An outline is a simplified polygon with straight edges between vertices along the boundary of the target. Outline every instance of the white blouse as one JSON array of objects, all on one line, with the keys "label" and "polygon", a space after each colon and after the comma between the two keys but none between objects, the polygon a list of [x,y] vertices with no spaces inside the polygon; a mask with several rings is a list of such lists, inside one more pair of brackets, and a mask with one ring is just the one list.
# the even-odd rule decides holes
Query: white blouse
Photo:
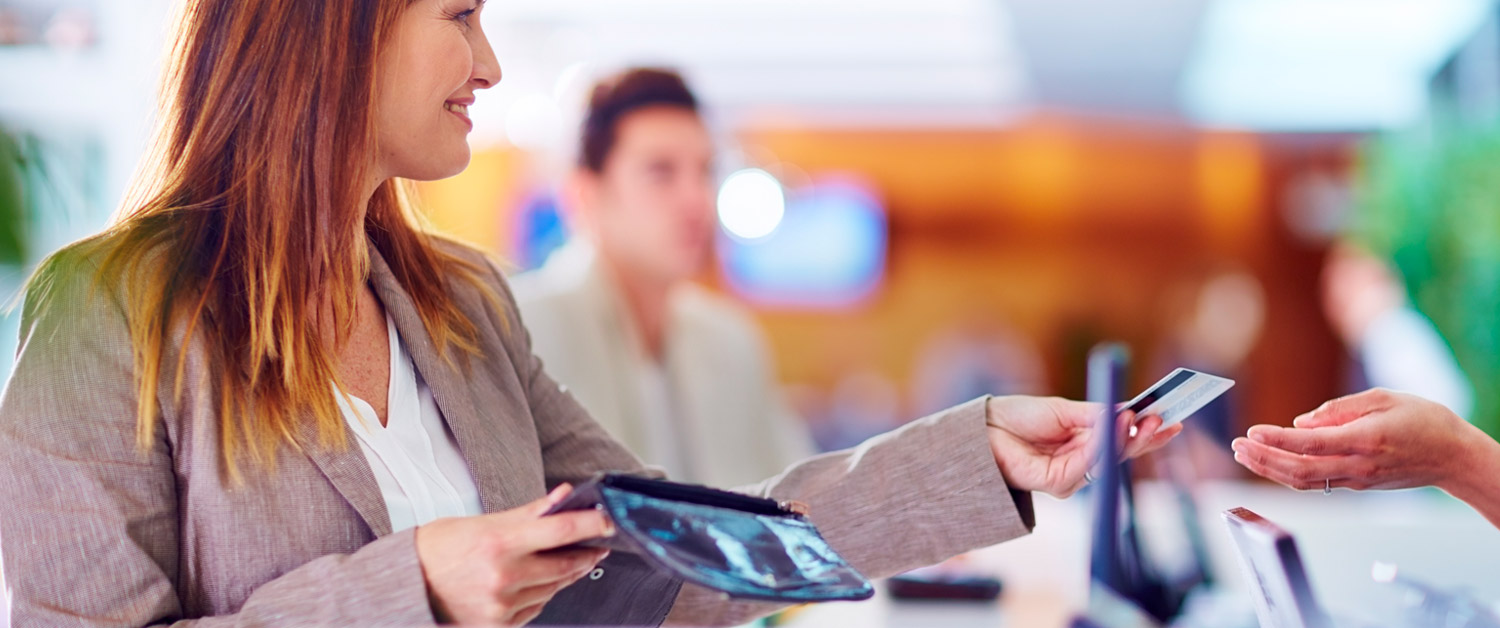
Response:
[{"label": "white blouse", "polygon": [[382,426],[372,407],[367,402],[351,395],[353,408],[341,394],[336,396],[344,418],[355,434],[383,495],[393,533],[441,518],[482,514],[477,488],[452,432],[447,426],[427,385],[415,368],[399,337],[393,320],[387,315],[390,352],[390,378],[388,389],[387,424]]}]

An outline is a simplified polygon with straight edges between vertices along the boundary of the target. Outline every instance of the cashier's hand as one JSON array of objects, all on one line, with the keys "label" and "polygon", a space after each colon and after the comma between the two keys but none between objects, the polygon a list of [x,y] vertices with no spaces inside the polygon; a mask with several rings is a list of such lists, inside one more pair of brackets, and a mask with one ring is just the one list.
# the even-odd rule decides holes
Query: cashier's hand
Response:
[{"label": "cashier's hand", "polygon": [[1247,435],[1232,442],[1236,460],[1257,474],[1298,490],[1323,489],[1327,480],[1328,486],[1356,489],[1397,489],[1433,485],[1453,491],[1455,482],[1466,478],[1465,470],[1479,468],[1471,450],[1494,443],[1485,434],[1440,404],[1412,395],[1376,389],[1327,402],[1315,410],[1296,418],[1292,428],[1267,425],[1252,426]]},{"label": "cashier's hand", "polygon": [[578,511],[542,516],[550,507],[567,496],[571,488],[565,484],[546,497],[514,510],[477,516],[441,519],[416,529],[416,550],[426,581],[432,610],[438,622],[493,626],[518,626],[534,620],[554,595],[587,574],[609,554],[607,550],[589,549],[542,553],[548,550],[613,534],[612,524],[599,511]]},{"label": "cashier's hand", "polygon": [[[1060,497],[1070,496],[1086,484],[1085,476],[1102,442],[1095,427],[1100,410],[1096,404],[1053,398],[1009,396],[990,398],[987,407],[987,420],[990,445],[1005,481],[1012,489],[1044,492]],[[1134,458],[1163,446],[1182,430],[1181,424],[1161,430],[1161,419],[1152,415],[1138,424],[1135,436],[1128,435],[1135,413],[1126,412],[1119,415],[1117,424],[1125,458]]]}]

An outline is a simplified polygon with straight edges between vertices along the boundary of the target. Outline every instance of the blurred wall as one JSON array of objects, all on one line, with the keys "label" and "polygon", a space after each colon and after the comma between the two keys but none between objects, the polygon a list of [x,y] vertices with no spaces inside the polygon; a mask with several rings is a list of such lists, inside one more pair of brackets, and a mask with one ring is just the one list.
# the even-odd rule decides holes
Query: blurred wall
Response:
[{"label": "blurred wall", "polygon": [[[1247,269],[1263,282],[1268,305],[1265,333],[1248,366],[1244,419],[1282,423],[1340,393],[1342,354],[1318,307],[1318,278],[1324,245],[1295,238],[1280,220],[1284,185],[1309,167],[1345,168],[1348,138],[1315,136],[1282,137],[1194,130],[1174,125],[1044,114],[1003,129],[902,131],[776,129],[745,132],[737,139],[752,153],[769,155],[810,175],[856,172],[876,185],[888,208],[891,224],[887,282],[875,298],[856,308],[834,311],[758,310],[784,380],[827,391],[848,373],[870,369],[906,388],[919,351],[937,334],[973,320],[996,319],[1024,333],[1042,349],[1055,393],[1083,396],[1082,357],[1093,341],[1124,340],[1136,348],[1135,386],[1144,386],[1164,373],[1153,372],[1167,323],[1166,295],[1175,284],[1208,265],[1227,263]],[[507,256],[512,237],[507,216],[538,180],[519,152],[477,153],[473,167],[458,178],[424,186],[423,197],[437,224],[465,239]]]}]

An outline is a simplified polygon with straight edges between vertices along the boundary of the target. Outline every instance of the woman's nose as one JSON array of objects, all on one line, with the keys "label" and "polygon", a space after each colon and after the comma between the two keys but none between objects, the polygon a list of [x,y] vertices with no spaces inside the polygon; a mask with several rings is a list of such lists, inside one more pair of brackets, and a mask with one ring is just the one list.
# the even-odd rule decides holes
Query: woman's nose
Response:
[{"label": "woman's nose", "polygon": [[502,77],[501,67],[495,54],[485,34],[480,30],[476,29],[477,37],[473,46],[474,64],[470,80],[475,83],[477,89],[487,89],[499,83]]}]

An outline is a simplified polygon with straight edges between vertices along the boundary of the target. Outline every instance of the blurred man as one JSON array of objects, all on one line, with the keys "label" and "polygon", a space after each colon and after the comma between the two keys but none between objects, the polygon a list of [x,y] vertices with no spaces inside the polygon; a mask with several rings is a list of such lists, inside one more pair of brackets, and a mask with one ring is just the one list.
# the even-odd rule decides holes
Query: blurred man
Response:
[{"label": "blurred man", "polygon": [[813,452],[808,436],[782,402],[770,370],[765,344],[746,310],[691,283],[709,260],[716,234],[714,148],[694,96],[677,74],[661,70],[635,69],[599,83],[593,91],[582,133],[578,162],[566,185],[566,211],[577,236],[537,271],[517,278],[514,286],[536,350],[556,379],[568,386],[601,424],[648,463],[664,467],[675,479],[720,486],[735,486],[772,476],[788,464]]},{"label": "blurred man", "polygon": [[[1202,265],[1168,292],[1160,319],[1167,323],[1162,344],[1156,353],[1154,375],[1167,373],[1177,367],[1185,367],[1237,380],[1236,386],[1197,412],[1185,428],[1184,437],[1175,441],[1172,450],[1184,454],[1186,465],[1172,472],[1202,480],[1240,477],[1241,471],[1228,454],[1227,446],[1243,427],[1240,421],[1245,400],[1253,397],[1257,385],[1247,364],[1262,335],[1266,312],[1265,292],[1259,280],[1245,268],[1231,262],[1209,262]],[[1161,463],[1178,464],[1159,456],[1153,459]]]},{"label": "blurred man", "polygon": [[1357,381],[1351,388],[1383,387],[1411,393],[1441,404],[1461,417],[1470,417],[1474,408],[1473,390],[1447,342],[1434,325],[1411,305],[1400,279],[1388,264],[1361,248],[1347,244],[1334,247],[1325,266],[1322,279],[1324,308],[1332,326],[1357,359],[1364,381]]}]

